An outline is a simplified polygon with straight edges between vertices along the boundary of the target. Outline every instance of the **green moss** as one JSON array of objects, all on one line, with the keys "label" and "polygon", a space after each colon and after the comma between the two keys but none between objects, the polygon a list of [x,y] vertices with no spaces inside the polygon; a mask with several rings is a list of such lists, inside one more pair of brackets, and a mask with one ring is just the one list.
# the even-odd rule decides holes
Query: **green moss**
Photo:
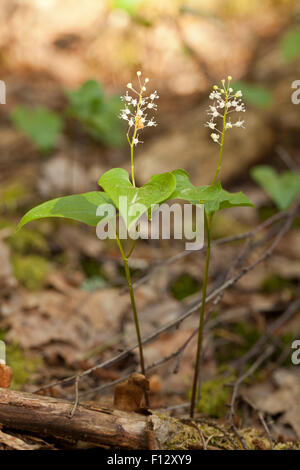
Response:
[{"label": "green moss", "polygon": [[24,228],[15,234],[9,239],[9,243],[11,248],[13,252],[18,252],[24,254],[31,252],[48,253],[48,247],[47,242],[44,237],[40,233],[36,231],[32,231]]},{"label": "green moss", "polygon": [[[6,358],[7,364],[12,368],[13,372],[13,377],[11,386],[13,389],[17,389],[24,384],[30,382],[32,374],[36,371],[37,368],[41,366],[43,361],[40,357],[29,357],[28,354],[24,353],[16,341],[15,343],[6,345]],[[0,333],[0,339],[3,340],[5,339],[5,331],[1,330]]]},{"label": "green moss", "polygon": [[200,285],[198,281],[188,274],[184,273],[174,281],[170,288],[171,293],[175,299],[180,300],[182,300],[187,297],[199,291],[201,286]]},{"label": "green moss", "polygon": [[14,255],[12,258],[12,263],[15,277],[19,282],[27,288],[31,290],[37,290],[42,288],[44,284],[48,274],[50,267],[49,262],[44,258],[40,256],[36,255],[30,255],[26,256],[20,255]]},{"label": "green moss", "polygon": [[283,289],[290,288],[292,287],[292,283],[288,280],[283,278],[277,274],[273,274],[267,278],[262,282],[261,287],[260,287],[263,292],[269,294],[276,292],[282,291]]},{"label": "green moss", "polygon": [[3,186],[2,185],[0,192],[0,196],[1,206],[5,208],[7,211],[11,212],[15,210],[18,204],[18,202],[28,195],[28,188],[21,183],[17,182],[12,182],[8,184]]},{"label": "green moss", "polygon": [[207,381],[202,384],[201,389],[201,399],[196,407],[199,412],[203,413],[208,416],[219,418],[225,416],[227,409],[226,405],[228,401],[231,391],[227,384],[233,382],[233,376],[225,377],[218,377]]}]

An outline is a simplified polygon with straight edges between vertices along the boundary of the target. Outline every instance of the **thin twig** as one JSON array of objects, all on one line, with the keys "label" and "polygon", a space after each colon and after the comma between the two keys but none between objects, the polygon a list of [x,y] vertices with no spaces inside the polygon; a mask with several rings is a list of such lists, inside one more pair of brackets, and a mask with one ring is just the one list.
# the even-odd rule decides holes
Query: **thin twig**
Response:
[{"label": "thin twig", "polygon": [[258,416],[264,428],[269,440],[270,444],[271,450],[273,450],[273,439],[270,432],[269,428],[265,420],[262,412],[260,411],[258,411]]},{"label": "thin twig", "polygon": [[75,399],[74,404],[70,413],[70,419],[72,419],[74,415],[76,410],[79,403],[79,376],[77,376],[75,380]]}]

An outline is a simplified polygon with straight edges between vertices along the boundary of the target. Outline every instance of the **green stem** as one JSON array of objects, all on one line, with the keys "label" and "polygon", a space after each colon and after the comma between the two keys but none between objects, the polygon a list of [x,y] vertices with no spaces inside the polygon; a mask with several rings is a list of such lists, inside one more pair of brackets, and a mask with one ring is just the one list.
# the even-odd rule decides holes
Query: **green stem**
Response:
[{"label": "green stem", "polygon": [[204,212],[205,220],[205,224],[207,236],[207,242],[206,259],[204,276],[202,290],[202,298],[200,316],[198,332],[198,342],[197,347],[196,360],[193,383],[192,392],[190,414],[191,418],[195,417],[194,416],[194,412],[196,403],[197,392],[199,384],[198,384],[201,359],[202,345],[203,339],[204,319],[207,287],[209,267],[210,259],[211,237],[211,216],[207,217],[206,212]]},{"label": "green stem", "polygon": [[[130,297],[133,315],[135,325],[138,344],[140,360],[141,373],[146,376],[146,374],[144,358],[142,342],[138,316],[137,313],[135,298],[133,289],[132,285],[131,276],[130,270],[128,262],[128,257],[125,253],[120,240],[116,233],[116,240],[123,260],[126,278],[128,286]],[[145,394],[146,406],[149,407],[149,397],[147,393]],[[132,248],[131,254],[133,250]]]},{"label": "green stem", "polygon": [[135,188],[135,181],[134,172],[134,168],[133,151],[133,143],[130,144],[131,154],[131,174],[132,184]]},{"label": "green stem", "polygon": [[128,254],[125,256],[129,259],[134,250],[136,243],[137,240],[135,240],[137,239],[133,240],[132,244],[128,253]]}]

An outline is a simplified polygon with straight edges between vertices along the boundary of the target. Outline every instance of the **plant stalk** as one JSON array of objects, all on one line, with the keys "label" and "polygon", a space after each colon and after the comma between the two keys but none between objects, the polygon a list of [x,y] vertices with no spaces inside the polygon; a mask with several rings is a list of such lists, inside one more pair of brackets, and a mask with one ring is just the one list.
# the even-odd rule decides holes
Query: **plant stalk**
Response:
[{"label": "plant stalk", "polygon": [[192,392],[190,413],[190,417],[193,418],[196,403],[197,393],[198,388],[200,385],[198,384],[202,353],[203,332],[204,326],[204,319],[206,299],[207,286],[208,280],[208,276],[210,260],[211,236],[211,216],[206,217],[208,216],[204,210],[205,224],[207,236],[207,245],[206,256],[205,269],[202,290],[202,297],[200,314],[198,334],[198,339],[197,348],[195,369],[193,383]]},{"label": "plant stalk", "polygon": [[[130,297],[133,315],[136,332],[138,344],[141,372],[146,377],[145,363],[144,358],[142,341],[139,322],[136,305],[134,293],[132,285],[130,267],[129,269],[128,258],[125,253],[120,240],[116,233],[116,240],[123,260],[126,278],[128,286]],[[145,393],[146,406],[149,407],[149,397],[148,393]],[[131,255],[133,248],[130,253]]]}]

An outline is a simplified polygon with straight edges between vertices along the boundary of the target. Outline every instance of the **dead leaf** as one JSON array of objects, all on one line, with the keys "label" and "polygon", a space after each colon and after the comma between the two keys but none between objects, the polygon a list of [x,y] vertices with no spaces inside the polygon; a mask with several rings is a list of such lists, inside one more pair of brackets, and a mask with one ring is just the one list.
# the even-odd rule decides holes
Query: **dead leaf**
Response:
[{"label": "dead leaf", "polygon": [[278,420],[280,423],[291,426],[294,430],[299,440],[300,436],[300,404],[299,400],[300,380],[300,373],[297,371],[282,368],[275,371],[272,376],[274,384],[270,383],[270,381],[255,385],[242,391],[242,397],[257,409],[273,416],[281,414],[280,418]]}]

